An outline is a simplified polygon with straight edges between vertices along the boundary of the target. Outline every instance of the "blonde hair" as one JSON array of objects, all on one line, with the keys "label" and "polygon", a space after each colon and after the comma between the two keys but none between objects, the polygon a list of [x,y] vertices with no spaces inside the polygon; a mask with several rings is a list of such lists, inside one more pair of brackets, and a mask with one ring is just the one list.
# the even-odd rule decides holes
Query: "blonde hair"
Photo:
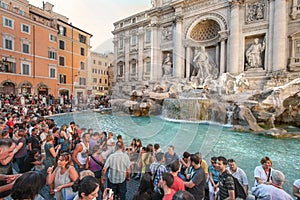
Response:
[{"label": "blonde hair", "polygon": [[67,168],[68,168],[72,165],[72,161],[70,153],[66,152],[64,154],[63,152],[60,156],[63,160],[67,162],[66,167]]},{"label": "blonde hair", "polygon": [[53,134],[49,134],[46,136],[46,140],[47,142],[55,140],[54,139],[54,138]]}]

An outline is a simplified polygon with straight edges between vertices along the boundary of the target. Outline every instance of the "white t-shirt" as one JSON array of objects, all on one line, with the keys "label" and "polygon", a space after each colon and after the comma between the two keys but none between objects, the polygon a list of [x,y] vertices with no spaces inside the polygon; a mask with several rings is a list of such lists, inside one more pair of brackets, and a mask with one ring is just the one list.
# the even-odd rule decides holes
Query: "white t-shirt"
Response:
[{"label": "white t-shirt", "polygon": [[299,189],[300,189],[300,179],[297,180],[296,179],[293,185]]},{"label": "white t-shirt", "polygon": [[[254,171],[254,176],[255,178],[257,177],[266,182],[268,180],[268,176],[267,175],[262,167],[263,166],[257,166]],[[270,173],[269,181],[271,181],[272,173],[272,167]],[[254,186],[257,186],[258,184],[256,180],[256,178],[255,181]]]},{"label": "white t-shirt", "polygon": [[69,126],[66,131],[67,133],[68,138],[69,136],[69,141],[72,141],[72,135],[73,131],[71,126]]}]

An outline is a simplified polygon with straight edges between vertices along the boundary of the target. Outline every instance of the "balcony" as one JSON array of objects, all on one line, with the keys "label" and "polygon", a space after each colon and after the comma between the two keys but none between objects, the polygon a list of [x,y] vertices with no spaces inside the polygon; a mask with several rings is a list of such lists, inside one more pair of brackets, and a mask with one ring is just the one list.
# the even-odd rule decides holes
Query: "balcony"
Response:
[{"label": "balcony", "polygon": [[3,73],[12,73],[16,74],[16,69],[13,63],[6,60],[7,59],[2,59],[0,62],[0,72]]}]

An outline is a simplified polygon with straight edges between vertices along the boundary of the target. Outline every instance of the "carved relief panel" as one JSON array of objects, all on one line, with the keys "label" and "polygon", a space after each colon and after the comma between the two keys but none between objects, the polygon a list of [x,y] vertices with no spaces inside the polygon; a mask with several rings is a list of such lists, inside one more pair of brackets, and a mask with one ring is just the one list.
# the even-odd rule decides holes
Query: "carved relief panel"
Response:
[{"label": "carved relief panel", "polygon": [[267,9],[265,0],[261,0],[263,1],[259,1],[246,3],[245,10],[245,20],[246,24],[254,23],[257,22],[262,21],[266,19],[266,9]]},{"label": "carved relief panel", "polygon": [[163,27],[162,32],[162,41],[166,42],[168,41],[172,41],[173,37],[172,28],[172,26],[168,26],[170,27]]}]

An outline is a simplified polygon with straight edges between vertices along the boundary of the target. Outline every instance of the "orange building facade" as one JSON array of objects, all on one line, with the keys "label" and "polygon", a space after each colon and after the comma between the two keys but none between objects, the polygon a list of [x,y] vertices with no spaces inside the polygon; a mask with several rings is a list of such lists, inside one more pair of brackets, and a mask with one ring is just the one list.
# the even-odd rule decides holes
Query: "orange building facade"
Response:
[{"label": "orange building facade", "polygon": [[88,57],[90,50],[90,39],[92,35],[68,23],[68,18],[52,11],[53,5],[49,3],[43,4],[43,8],[39,8],[29,4],[26,0],[19,1],[10,0],[8,1],[1,1],[0,6],[1,30],[0,51],[0,92],[7,94],[31,94],[46,95],[51,94],[56,98],[62,97],[70,99],[74,98],[75,103],[82,101],[86,98],[87,92],[86,85],[88,62]]}]

